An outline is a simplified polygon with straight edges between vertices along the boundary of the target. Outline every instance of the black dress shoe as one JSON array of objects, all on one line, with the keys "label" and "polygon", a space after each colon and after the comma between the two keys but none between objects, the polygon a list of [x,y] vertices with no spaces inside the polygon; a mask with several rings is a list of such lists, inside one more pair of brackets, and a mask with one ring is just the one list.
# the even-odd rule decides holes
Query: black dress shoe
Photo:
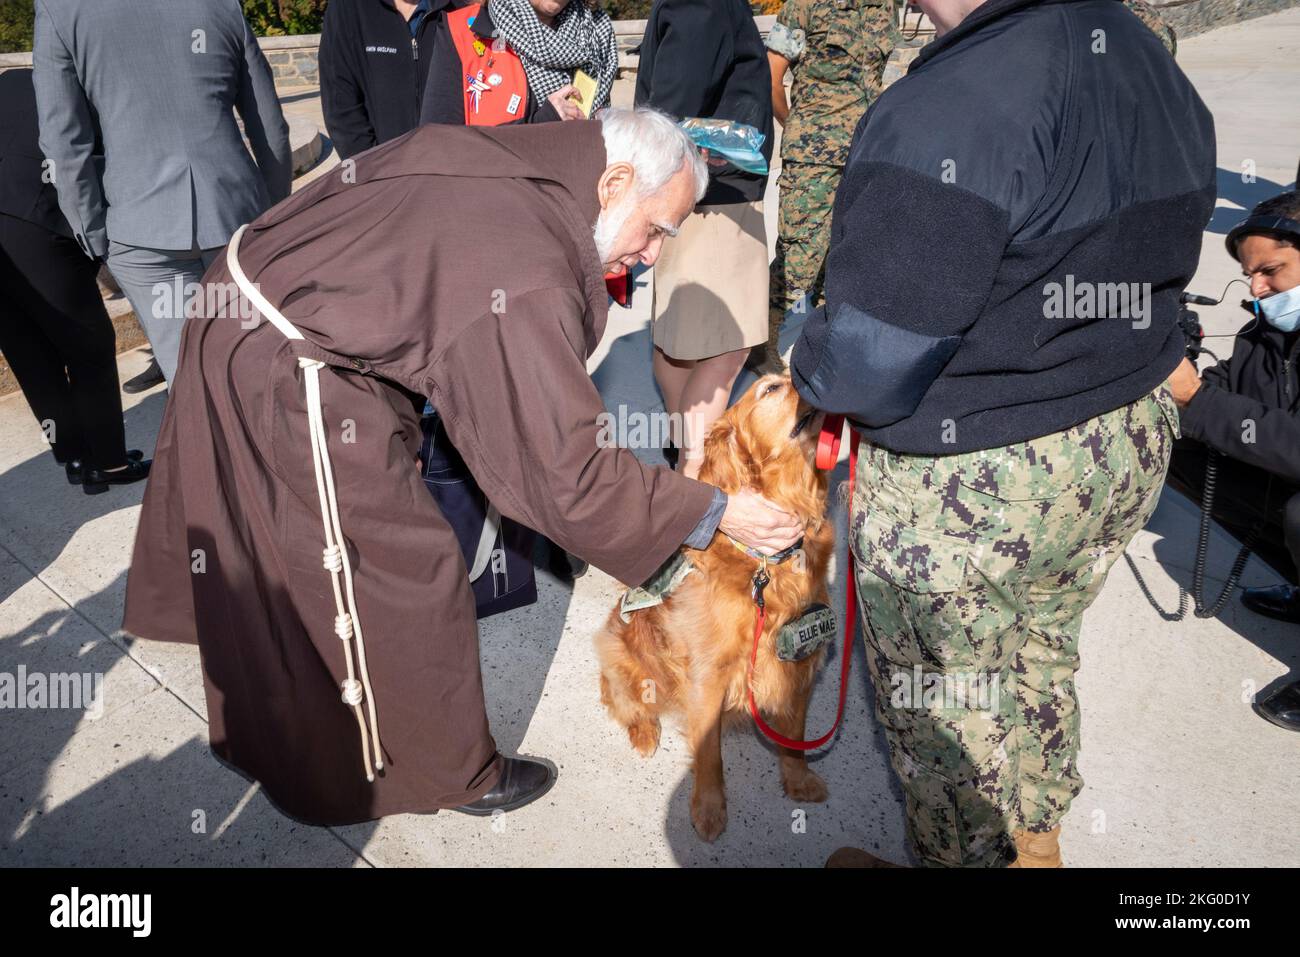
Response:
[{"label": "black dress shoe", "polygon": [[[84,478],[84,465],[78,458],[65,463],[65,469],[68,482],[73,485],[82,485]],[[125,453],[128,462],[138,462],[143,460],[143,453],[139,450],[129,450]]]},{"label": "black dress shoe", "polygon": [[1279,620],[1294,623],[1300,623],[1300,588],[1289,585],[1278,585],[1268,587],[1248,588],[1243,591],[1241,601],[1247,608],[1259,614]]},{"label": "black dress shoe", "polygon": [[108,491],[110,485],[130,484],[148,478],[151,466],[151,460],[130,460],[124,468],[111,471],[106,471],[93,468],[85,469],[82,486],[84,493],[88,495],[99,494]]},{"label": "black dress shoe", "polygon": [[1256,713],[1273,724],[1289,730],[1300,732],[1300,680],[1284,686],[1263,701],[1256,702],[1252,706]]},{"label": "black dress shoe", "polygon": [[141,373],[133,377],[122,384],[122,392],[129,394],[136,394],[147,390],[164,381],[164,377],[157,361],[153,359],[148,367]]},{"label": "black dress shoe", "polygon": [[582,577],[589,569],[589,563],[575,555],[570,554],[557,544],[545,539],[546,554],[545,558],[548,571],[562,583],[571,584],[578,578]]},{"label": "black dress shoe", "polygon": [[506,757],[500,778],[493,788],[474,802],[450,808],[455,811],[475,816],[491,816],[495,811],[507,812],[517,809],[544,795],[556,781],[557,773],[551,764],[529,759]]}]

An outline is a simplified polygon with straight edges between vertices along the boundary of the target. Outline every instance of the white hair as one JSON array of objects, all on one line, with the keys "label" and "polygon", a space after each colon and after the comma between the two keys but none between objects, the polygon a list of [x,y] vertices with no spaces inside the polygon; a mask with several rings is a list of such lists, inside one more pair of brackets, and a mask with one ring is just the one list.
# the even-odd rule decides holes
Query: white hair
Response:
[{"label": "white hair", "polygon": [[644,107],[632,109],[610,107],[598,113],[597,118],[601,123],[608,165],[627,161],[634,168],[637,194],[645,197],[661,189],[688,162],[695,181],[695,201],[699,201],[705,193],[709,179],[707,166],[690,137],[667,115],[656,110]]}]

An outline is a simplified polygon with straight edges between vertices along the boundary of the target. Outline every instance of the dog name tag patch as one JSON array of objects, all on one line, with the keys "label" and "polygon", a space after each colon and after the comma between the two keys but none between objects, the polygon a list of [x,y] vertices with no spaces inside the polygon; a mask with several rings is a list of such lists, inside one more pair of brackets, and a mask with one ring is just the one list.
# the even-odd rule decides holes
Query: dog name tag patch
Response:
[{"label": "dog name tag patch", "polygon": [[835,612],[824,604],[818,603],[811,606],[798,618],[788,623],[776,633],[776,650],[778,659],[784,661],[799,661],[808,657],[832,639],[838,633]]}]

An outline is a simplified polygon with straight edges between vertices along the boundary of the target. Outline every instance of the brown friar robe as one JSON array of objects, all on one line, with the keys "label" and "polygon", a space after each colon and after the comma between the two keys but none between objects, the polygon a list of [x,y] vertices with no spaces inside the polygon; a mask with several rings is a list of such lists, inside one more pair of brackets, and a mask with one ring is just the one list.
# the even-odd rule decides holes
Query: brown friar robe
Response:
[{"label": "brown friar robe", "polygon": [[[682,543],[709,509],[713,489],[664,469],[642,466],[629,450],[598,446],[600,399],[584,364],[604,332],[608,302],[592,234],[605,151],[598,121],[494,128],[426,126],[358,156],[258,218],[243,236],[238,259],[250,281],[306,336],[294,344],[267,321],[241,321],[224,256],[204,276],[204,299],[185,327],[179,368],[163,420],[129,574],[124,628],[140,637],[200,644],[213,751],[259,781],[281,809],[311,824],[340,824],[474,801],[496,782],[501,764],[485,715],[473,601],[461,550],[417,472],[418,414],[428,396],[479,484],[504,515],[524,523],[626,583],[642,582]],[[320,373],[322,404],[345,538],[355,571],[357,596],[386,769],[367,783],[356,718],[339,696],[345,665],[330,577],[322,564],[323,534],[310,445],[300,354],[329,362]]]}]

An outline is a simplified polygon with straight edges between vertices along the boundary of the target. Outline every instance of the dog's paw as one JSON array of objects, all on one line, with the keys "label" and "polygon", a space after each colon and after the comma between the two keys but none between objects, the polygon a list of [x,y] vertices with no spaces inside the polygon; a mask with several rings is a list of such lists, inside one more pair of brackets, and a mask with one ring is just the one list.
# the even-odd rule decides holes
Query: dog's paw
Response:
[{"label": "dog's paw", "polygon": [[693,826],[700,838],[707,842],[715,841],[726,828],[727,818],[725,795],[720,793],[712,794],[702,794],[696,791],[691,798],[691,818]]},{"label": "dog's paw", "polygon": [[629,726],[627,730],[631,745],[639,754],[646,758],[652,757],[656,751],[660,741],[660,725],[658,721],[639,721]]},{"label": "dog's paw", "polygon": [[826,784],[817,774],[810,770],[804,769],[801,774],[788,776],[783,779],[783,786],[785,794],[793,801],[819,803],[827,800],[829,792]]}]

